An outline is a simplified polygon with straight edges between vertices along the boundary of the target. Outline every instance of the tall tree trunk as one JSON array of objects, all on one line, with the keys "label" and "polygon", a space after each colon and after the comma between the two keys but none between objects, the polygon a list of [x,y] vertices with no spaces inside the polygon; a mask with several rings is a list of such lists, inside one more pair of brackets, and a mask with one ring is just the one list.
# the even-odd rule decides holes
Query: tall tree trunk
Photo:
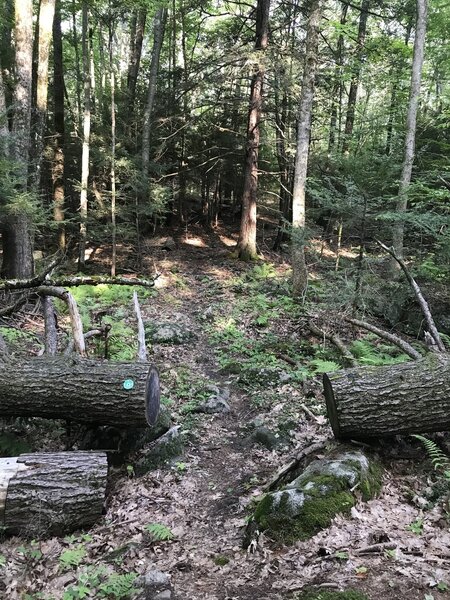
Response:
[{"label": "tall tree trunk", "polygon": [[55,9],[55,0],[41,0],[40,6],[39,17],[38,58],[36,96],[36,119],[34,135],[34,146],[33,150],[34,158],[34,173],[31,174],[31,185],[33,190],[39,191],[41,176],[43,152],[44,150],[44,131],[46,122],[48,99],[48,70],[49,58]]},{"label": "tall tree trunk", "polygon": [[64,180],[64,148],[65,138],[64,101],[64,86],[63,53],[61,22],[61,4],[60,0],[56,0],[55,15],[53,26],[53,56],[54,70],[53,93],[54,117],[54,131],[55,129],[53,164],[52,169],[53,197],[53,214],[55,222],[58,224],[58,245],[60,249],[65,249],[64,204],[65,189]]},{"label": "tall tree trunk", "polygon": [[[340,101],[342,94],[342,88],[343,84],[342,79],[343,71],[344,49],[344,36],[342,32],[339,34],[336,51],[336,64],[334,74],[334,78],[333,87],[331,93],[331,106],[330,125],[328,150],[330,151],[334,149],[336,141],[336,132],[338,124],[338,116],[340,109]],[[343,4],[341,10],[340,26],[344,26],[346,23],[348,8],[348,4]]]},{"label": "tall tree trunk", "polygon": [[246,158],[244,172],[244,185],[242,197],[242,211],[239,237],[236,251],[238,257],[242,260],[251,260],[257,257],[256,237],[257,223],[257,198],[258,176],[258,165],[260,138],[260,123],[263,100],[263,84],[265,72],[264,54],[268,44],[270,0],[258,0],[256,12],[256,33],[255,48],[261,58],[254,66],[254,72],[251,83],[250,98],[250,105],[248,117]]},{"label": "tall tree trunk", "polygon": [[293,298],[301,299],[306,291],[307,283],[307,270],[304,251],[305,221],[305,190],[309,152],[309,146],[316,71],[317,67],[317,59],[320,24],[322,13],[322,0],[312,0],[309,15],[306,34],[306,42],[305,61],[298,121],[297,146],[294,175],[292,218],[292,259],[293,281]]},{"label": "tall tree trunk", "polygon": [[80,197],[80,232],[79,255],[79,268],[83,269],[85,265],[85,255],[87,236],[88,193],[89,165],[90,143],[91,113],[91,85],[90,58],[88,34],[88,27],[89,13],[87,0],[84,0],[82,7],[82,39],[83,59],[84,93],[83,145],[82,156],[81,192]]},{"label": "tall tree trunk", "polygon": [[153,37],[154,37],[148,87],[146,107],[144,114],[143,130],[142,151],[142,172],[144,179],[148,177],[148,172],[150,152],[150,142],[151,118],[156,90],[157,78],[160,54],[163,42],[167,13],[167,8],[161,6],[158,10],[155,16]]},{"label": "tall tree trunk", "polygon": [[[415,152],[415,143],[417,112],[420,95],[420,91],[426,34],[427,16],[427,0],[417,0],[417,16],[412,68],[410,91],[406,125],[406,131],[404,151],[404,157],[397,201],[396,210],[399,216],[402,217],[406,211],[408,200],[408,189],[410,185]],[[398,258],[403,258],[404,232],[405,227],[403,220],[399,220],[393,227],[393,249]],[[393,269],[397,270],[397,263],[392,263]]]},{"label": "tall tree trunk", "polygon": [[[28,173],[28,164],[30,153],[31,104],[32,98],[32,58],[33,36],[33,11],[32,0],[15,0],[15,69],[16,83],[14,91],[14,100],[13,141],[11,151],[11,158],[15,161],[17,182],[16,187],[18,195],[27,193]],[[30,278],[33,274],[33,257],[32,226],[29,216],[25,211],[19,214],[10,214],[5,220],[2,239],[3,253],[2,276],[9,278]]]},{"label": "tall tree trunk", "polygon": [[116,276],[116,187],[115,164],[116,142],[116,120],[115,97],[115,90],[116,86],[115,81],[115,72],[113,54],[113,29],[112,18],[109,27],[109,60],[110,76],[111,98],[111,174],[111,214],[112,236],[112,248],[111,271],[111,276]]},{"label": "tall tree trunk", "polygon": [[81,130],[81,117],[82,111],[81,88],[81,83],[83,80],[80,66],[79,45],[78,30],[76,20],[77,9],[76,4],[76,0],[72,0],[72,29],[73,45],[75,57],[76,85],[77,114],[76,131]]},{"label": "tall tree trunk", "polygon": [[127,81],[127,89],[128,107],[129,115],[132,116],[134,111],[136,88],[140,65],[145,27],[147,12],[146,8],[141,8],[133,13],[130,29],[130,52]]},{"label": "tall tree trunk", "polygon": [[342,149],[344,153],[348,152],[350,140],[353,132],[354,127],[356,103],[359,85],[363,53],[364,53],[364,46],[367,28],[368,13],[370,0],[362,0],[357,41],[357,46],[353,64],[352,75],[349,92],[346,117],[343,145]]}]

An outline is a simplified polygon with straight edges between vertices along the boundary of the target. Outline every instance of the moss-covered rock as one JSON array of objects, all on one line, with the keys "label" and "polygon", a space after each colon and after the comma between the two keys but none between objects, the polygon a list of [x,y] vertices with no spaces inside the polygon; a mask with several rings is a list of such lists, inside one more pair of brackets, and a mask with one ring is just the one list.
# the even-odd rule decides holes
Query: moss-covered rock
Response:
[{"label": "moss-covered rock", "polygon": [[308,590],[299,595],[297,595],[295,600],[369,600],[368,596],[358,591],[349,589],[345,591],[338,591],[316,590]]},{"label": "moss-covered rock", "polygon": [[355,490],[359,488],[364,500],[375,496],[381,488],[381,469],[369,461],[365,455],[356,451],[348,452],[312,462],[299,476],[281,490],[266,495],[257,506],[250,528],[253,532],[256,523],[258,529],[267,531],[272,538],[281,543],[289,543],[310,538],[320,530],[329,526],[334,516],[339,513],[347,514],[356,502]]}]

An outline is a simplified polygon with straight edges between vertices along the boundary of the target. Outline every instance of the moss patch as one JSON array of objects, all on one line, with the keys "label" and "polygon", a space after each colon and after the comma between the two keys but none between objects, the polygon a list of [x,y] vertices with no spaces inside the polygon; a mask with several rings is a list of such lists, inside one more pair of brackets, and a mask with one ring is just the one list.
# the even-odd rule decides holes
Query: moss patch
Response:
[{"label": "moss patch", "polygon": [[318,476],[309,480],[302,490],[292,488],[266,495],[257,507],[254,517],[258,525],[263,529],[269,531],[271,536],[278,542],[290,544],[298,540],[308,539],[322,529],[329,526],[334,516],[339,513],[348,513],[355,503],[355,499],[351,493],[345,489],[346,485],[337,479],[330,476]]},{"label": "moss patch", "polygon": [[299,540],[308,539],[321,530],[329,526],[333,518],[339,513],[348,514],[356,501],[353,489],[360,489],[364,501],[374,497],[381,489],[382,469],[378,464],[370,462],[364,454],[354,451],[347,451],[338,455],[330,456],[325,459],[314,461],[295,480],[279,491],[266,495],[257,506],[252,523],[253,527],[267,531],[276,542],[289,544]]}]

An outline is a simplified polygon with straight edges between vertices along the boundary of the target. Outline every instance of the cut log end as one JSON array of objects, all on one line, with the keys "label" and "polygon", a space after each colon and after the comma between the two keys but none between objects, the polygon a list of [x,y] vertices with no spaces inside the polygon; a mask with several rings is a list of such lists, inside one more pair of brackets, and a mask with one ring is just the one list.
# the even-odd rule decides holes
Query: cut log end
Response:
[{"label": "cut log end", "polygon": [[160,383],[158,370],[153,366],[151,366],[147,377],[145,396],[145,412],[148,425],[152,427],[157,423],[160,409]]},{"label": "cut log end", "polygon": [[340,439],[341,435],[338,415],[335,398],[331,382],[327,374],[323,373],[323,379],[324,393],[329,421],[336,439]]}]

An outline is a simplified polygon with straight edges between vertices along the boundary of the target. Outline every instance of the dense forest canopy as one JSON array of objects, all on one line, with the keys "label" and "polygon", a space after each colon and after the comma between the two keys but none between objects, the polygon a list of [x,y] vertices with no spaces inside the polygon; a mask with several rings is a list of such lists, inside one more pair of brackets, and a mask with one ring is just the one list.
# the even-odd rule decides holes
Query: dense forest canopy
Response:
[{"label": "dense forest canopy", "polygon": [[[379,0],[310,2],[263,0],[257,2],[176,0],[170,2],[45,0],[39,2],[2,0],[1,20],[0,134],[2,145],[0,168],[3,275],[26,277],[33,273],[32,250],[45,244],[76,249],[83,270],[86,243],[110,245],[113,274],[116,242],[134,243],[140,256],[140,239],[166,224],[198,222],[213,228],[221,218],[234,219],[237,233],[242,200],[245,209],[248,187],[253,185],[249,202],[258,202],[258,211],[280,227],[276,248],[287,239],[294,218],[292,202],[296,154],[301,127],[300,103],[305,86],[307,65],[314,60],[311,125],[306,120],[308,178],[306,188],[306,222],[293,237],[299,243],[323,230],[355,245],[363,245],[375,235],[390,244],[397,229],[405,230],[407,248],[418,247],[427,269],[441,272],[449,267],[448,204],[450,189],[447,152],[449,141],[449,7],[446,1],[384,2]],[[416,78],[417,122],[411,127],[413,48],[426,25],[425,59]],[[308,26],[316,3],[320,11],[316,46],[308,45]],[[407,160],[412,168],[411,182],[403,185]],[[409,159],[406,151],[408,132],[413,136]]]}]

